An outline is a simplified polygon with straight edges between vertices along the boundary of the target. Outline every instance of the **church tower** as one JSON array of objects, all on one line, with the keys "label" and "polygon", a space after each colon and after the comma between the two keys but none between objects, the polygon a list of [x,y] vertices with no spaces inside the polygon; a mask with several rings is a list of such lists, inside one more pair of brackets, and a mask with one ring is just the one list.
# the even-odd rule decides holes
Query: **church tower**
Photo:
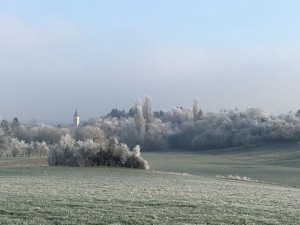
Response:
[{"label": "church tower", "polygon": [[73,117],[73,126],[78,127],[80,122],[80,118],[77,112],[77,108]]}]

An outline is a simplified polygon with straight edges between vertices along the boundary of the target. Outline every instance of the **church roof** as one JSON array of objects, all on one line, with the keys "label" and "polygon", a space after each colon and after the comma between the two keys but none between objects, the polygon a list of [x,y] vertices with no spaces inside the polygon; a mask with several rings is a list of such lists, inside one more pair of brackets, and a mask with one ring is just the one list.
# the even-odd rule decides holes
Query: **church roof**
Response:
[{"label": "church roof", "polygon": [[77,117],[78,116],[77,109],[76,110],[74,114],[74,117]]}]

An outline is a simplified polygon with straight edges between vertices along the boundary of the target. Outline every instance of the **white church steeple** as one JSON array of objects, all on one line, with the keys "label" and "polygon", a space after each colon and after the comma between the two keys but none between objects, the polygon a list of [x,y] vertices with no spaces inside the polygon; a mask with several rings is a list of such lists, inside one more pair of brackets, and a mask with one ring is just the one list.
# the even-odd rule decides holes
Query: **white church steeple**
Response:
[{"label": "white church steeple", "polygon": [[80,116],[78,115],[77,108],[76,110],[73,117],[73,126],[78,127],[80,122]]}]

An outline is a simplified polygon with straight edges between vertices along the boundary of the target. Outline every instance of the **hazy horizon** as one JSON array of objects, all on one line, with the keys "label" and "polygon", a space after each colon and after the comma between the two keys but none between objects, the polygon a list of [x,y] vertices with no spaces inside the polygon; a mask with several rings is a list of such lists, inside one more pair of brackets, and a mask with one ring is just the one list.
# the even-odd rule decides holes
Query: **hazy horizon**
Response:
[{"label": "hazy horizon", "polygon": [[272,1],[268,0],[240,1],[199,1],[159,0],[147,1],[129,0],[95,1],[91,0],[77,1],[0,0],[0,73],[1,77],[0,100],[0,117],[10,120],[17,116],[22,123],[35,119],[39,122],[70,123],[76,108],[83,120],[109,113],[112,108],[130,110],[137,98],[143,99],[146,94],[152,97],[154,110],[167,110],[175,106],[192,107],[194,98],[198,97],[203,111],[216,111],[223,108],[244,110],[248,107],[260,108],[266,112],[283,113],[300,110],[300,102],[297,98],[300,94],[300,67],[299,63],[300,47],[299,13],[300,1]]}]

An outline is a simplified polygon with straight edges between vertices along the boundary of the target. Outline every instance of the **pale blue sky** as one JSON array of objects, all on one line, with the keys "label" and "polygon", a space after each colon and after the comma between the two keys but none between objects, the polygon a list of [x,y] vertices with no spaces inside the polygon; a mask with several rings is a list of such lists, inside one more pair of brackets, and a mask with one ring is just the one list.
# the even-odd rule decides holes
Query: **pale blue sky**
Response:
[{"label": "pale blue sky", "polygon": [[299,43],[300,37],[300,1],[251,0],[247,1],[155,0],[112,0],[108,1],[94,0],[0,0],[0,74],[1,78],[0,99],[0,113],[3,118],[11,119],[16,116],[23,122],[36,118],[40,122],[69,122],[76,108],[84,119],[103,115],[113,108],[128,109],[133,105],[136,98],[142,98],[146,95],[152,96],[155,110],[165,110],[177,105],[188,107],[192,105],[193,100],[197,95],[204,111],[215,111],[222,108],[238,108],[242,110],[250,106],[277,113],[300,109],[300,87]]}]

